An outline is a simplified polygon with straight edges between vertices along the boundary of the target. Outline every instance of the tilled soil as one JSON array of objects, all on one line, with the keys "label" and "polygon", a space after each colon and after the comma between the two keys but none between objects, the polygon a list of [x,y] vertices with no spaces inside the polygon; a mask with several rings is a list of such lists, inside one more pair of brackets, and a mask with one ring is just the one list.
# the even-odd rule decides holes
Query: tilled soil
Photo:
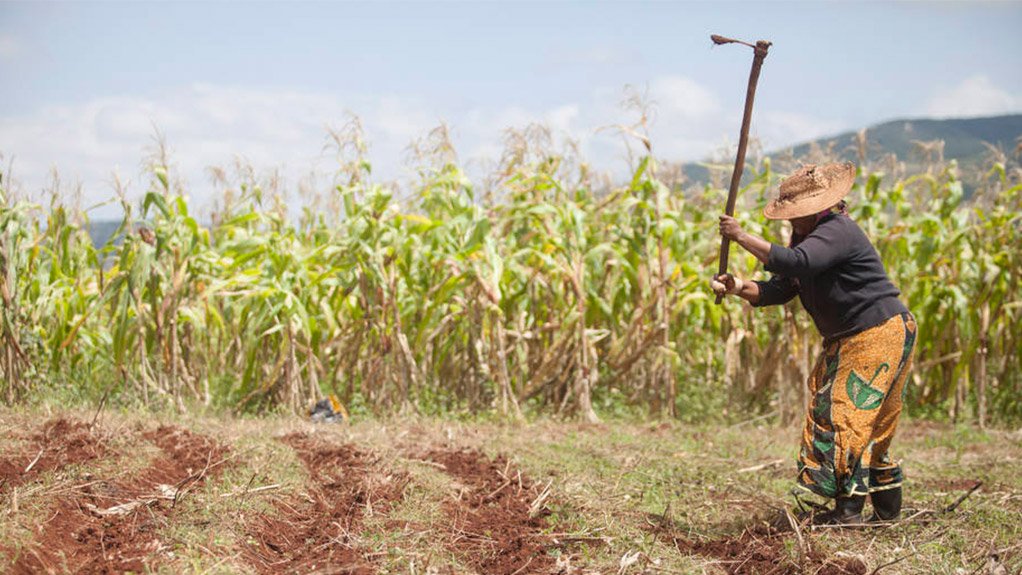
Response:
[{"label": "tilled soil", "polygon": [[375,572],[372,552],[364,547],[360,538],[363,519],[374,514],[386,512],[393,503],[401,498],[406,481],[405,476],[388,471],[375,457],[349,444],[331,444],[304,434],[290,434],[280,440],[293,449],[308,471],[311,481],[306,498],[295,497],[278,504],[275,514],[256,517],[246,528],[249,539],[256,543],[245,550],[244,555],[249,564],[260,573],[296,572],[300,573],[323,572],[367,575]]},{"label": "tilled soil", "polygon": [[60,418],[45,423],[41,428],[27,436],[27,445],[18,451],[4,454],[0,459],[0,492],[10,489],[34,480],[42,473],[59,470],[68,466],[87,462],[103,457],[108,451],[107,446],[92,430],[88,424]]},{"label": "tilled soil", "polygon": [[58,496],[53,504],[53,514],[43,525],[35,540],[18,554],[11,569],[12,573],[22,574],[56,572],[103,573],[144,572],[165,558],[168,548],[158,537],[158,529],[171,520],[177,503],[209,476],[219,472],[227,449],[208,437],[172,426],[161,426],[155,430],[143,433],[141,437],[159,447],[161,452],[144,470],[127,478],[111,481],[90,481],[65,495]]},{"label": "tilled soil", "polygon": [[[439,507],[444,520],[425,527],[412,521],[391,520],[393,511],[401,506],[412,475],[394,470],[373,450],[329,439],[331,434],[292,433],[277,440],[292,450],[309,475],[303,487],[289,492],[272,492],[269,506],[220,524],[237,536],[228,548],[203,551],[231,558],[233,568],[246,568],[257,573],[348,573],[367,575],[394,569],[387,559],[430,561],[430,552],[403,556],[387,538],[393,525],[418,526],[437,542],[434,548],[457,560],[458,570],[488,575],[592,573],[577,556],[564,556],[565,548],[550,535],[549,487],[533,481],[502,455],[490,458],[481,451],[444,447],[428,442],[398,449],[399,454],[437,467],[450,479],[431,501]],[[112,446],[100,429],[68,419],[57,419],[27,430],[0,458],[0,500],[16,511],[17,492],[30,492],[46,509],[29,542],[15,548],[0,544],[0,568],[16,574],[149,572],[174,568],[174,549],[182,545],[168,533],[191,518],[177,507],[190,493],[231,465],[246,465],[245,459],[210,437],[173,426],[128,431]],[[716,538],[693,537],[687,526],[665,519],[641,526],[684,557],[702,557],[710,571],[739,575],[786,575],[806,572],[821,575],[865,575],[867,564],[853,556],[831,556],[816,547],[808,532],[802,544],[793,532],[774,529],[762,521],[751,527],[718,527]],[[150,444],[159,451],[141,469],[104,475],[89,466],[115,467],[137,444]],[[75,463],[87,466],[70,474],[63,469]],[[232,497],[237,491],[211,496]]]},{"label": "tilled soil", "polygon": [[517,470],[502,456],[492,460],[478,451],[435,450],[425,453],[423,458],[438,463],[464,487],[445,504],[445,510],[450,517],[449,536],[444,538],[448,547],[479,573],[499,575],[552,573],[556,561],[545,552],[551,541],[543,533],[548,526],[545,517],[550,513],[542,503],[542,489]]}]

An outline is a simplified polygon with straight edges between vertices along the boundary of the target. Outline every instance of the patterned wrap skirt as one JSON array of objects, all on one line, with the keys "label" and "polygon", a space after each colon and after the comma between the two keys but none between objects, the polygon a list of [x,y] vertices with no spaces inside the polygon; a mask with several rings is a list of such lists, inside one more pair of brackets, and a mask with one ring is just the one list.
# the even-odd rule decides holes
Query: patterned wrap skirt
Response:
[{"label": "patterned wrap skirt", "polygon": [[911,313],[902,313],[875,327],[826,345],[808,381],[810,397],[798,464],[798,484],[802,488],[828,498],[856,496],[901,486],[903,476],[900,466],[892,461],[889,450],[902,408],[907,376],[911,367],[916,337],[916,323]]}]

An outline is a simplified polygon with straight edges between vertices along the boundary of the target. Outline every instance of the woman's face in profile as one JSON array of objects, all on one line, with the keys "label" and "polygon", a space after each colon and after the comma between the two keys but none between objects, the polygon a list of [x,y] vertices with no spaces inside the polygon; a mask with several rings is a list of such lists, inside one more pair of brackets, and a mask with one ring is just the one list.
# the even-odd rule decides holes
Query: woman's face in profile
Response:
[{"label": "woman's face in profile", "polygon": [[816,214],[810,215],[788,220],[792,224],[793,233],[800,236],[804,236],[810,233],[815,226],[816,220]]}]

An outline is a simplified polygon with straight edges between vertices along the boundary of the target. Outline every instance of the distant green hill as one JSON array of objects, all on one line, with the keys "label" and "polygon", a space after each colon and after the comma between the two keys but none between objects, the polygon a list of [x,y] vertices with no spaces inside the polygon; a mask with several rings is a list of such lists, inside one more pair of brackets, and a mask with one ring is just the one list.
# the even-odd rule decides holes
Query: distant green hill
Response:
[{"label": "distant green hill", "polygon": [[[1011,157],[1022,134],[1022,114],[993,117],[939,120],[929,119],[908,119],[894,120],[866,128],[867,161],[878,162],[893,152],[910,169],[925,162],[925,154],[919,144],[940,140],[944,142],[943,159],[956,159],[964,172],[973,172],[978,168],[983,168],[988,154],[986,143],[998,147]],[[806,157],[814,150],[827,150],[834,159],[858,161],[857,131],[850,131],[835,136],[804,143],[765,154],[771,157],[791,155],[796,158]],[[688,163],[683,168],[689,183],[704,183],[709,181],[709,171],[704,163]],[[730,178],[730,164],[726,170],[724,182]]]}]

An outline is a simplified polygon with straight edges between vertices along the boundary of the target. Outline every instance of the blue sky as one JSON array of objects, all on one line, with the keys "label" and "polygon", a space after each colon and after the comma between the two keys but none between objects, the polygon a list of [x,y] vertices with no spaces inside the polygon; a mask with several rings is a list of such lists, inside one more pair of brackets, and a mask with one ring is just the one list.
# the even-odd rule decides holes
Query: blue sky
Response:
[{"label": "blue sky", "polygon": [[443,120],[450,124],[461,160],[483,167],[498,157],[504,129],[543,121],[559,136],[575,139],[596,168],[619,173],[626,157],[616,138],[598,127],[630,120],[620,106],[626,84],[640,88],[655,102],[654,147],[659,156],[674,161],[700,159],[735,141],[751,54],[739,46],[710,47],[710,33],[774,41],[761,78],[752,131],[768,150],[898,117],[957,117],[1022,112],[1022,3],[724,2],[700,3],[649,2],[171,3],[128,2],[0,3],[0,8],[0,149],[25,194],[38,193],[55,166],[65,182],[80,182],[86,200],[110,197],[111,174],[117,172],[135,194],[140,191],[140,163],[156,124],[166,136],[177,170],[200,197],[209,188],[204,167],[228,164],[239,154],[263,170],[280,168],[291,186],[307,174],[330,172],[333,156],[323,152],[327,126],[342,126],[349,111],[363,118],[377,172],[384,179],[406,177],[405,146]]}]

